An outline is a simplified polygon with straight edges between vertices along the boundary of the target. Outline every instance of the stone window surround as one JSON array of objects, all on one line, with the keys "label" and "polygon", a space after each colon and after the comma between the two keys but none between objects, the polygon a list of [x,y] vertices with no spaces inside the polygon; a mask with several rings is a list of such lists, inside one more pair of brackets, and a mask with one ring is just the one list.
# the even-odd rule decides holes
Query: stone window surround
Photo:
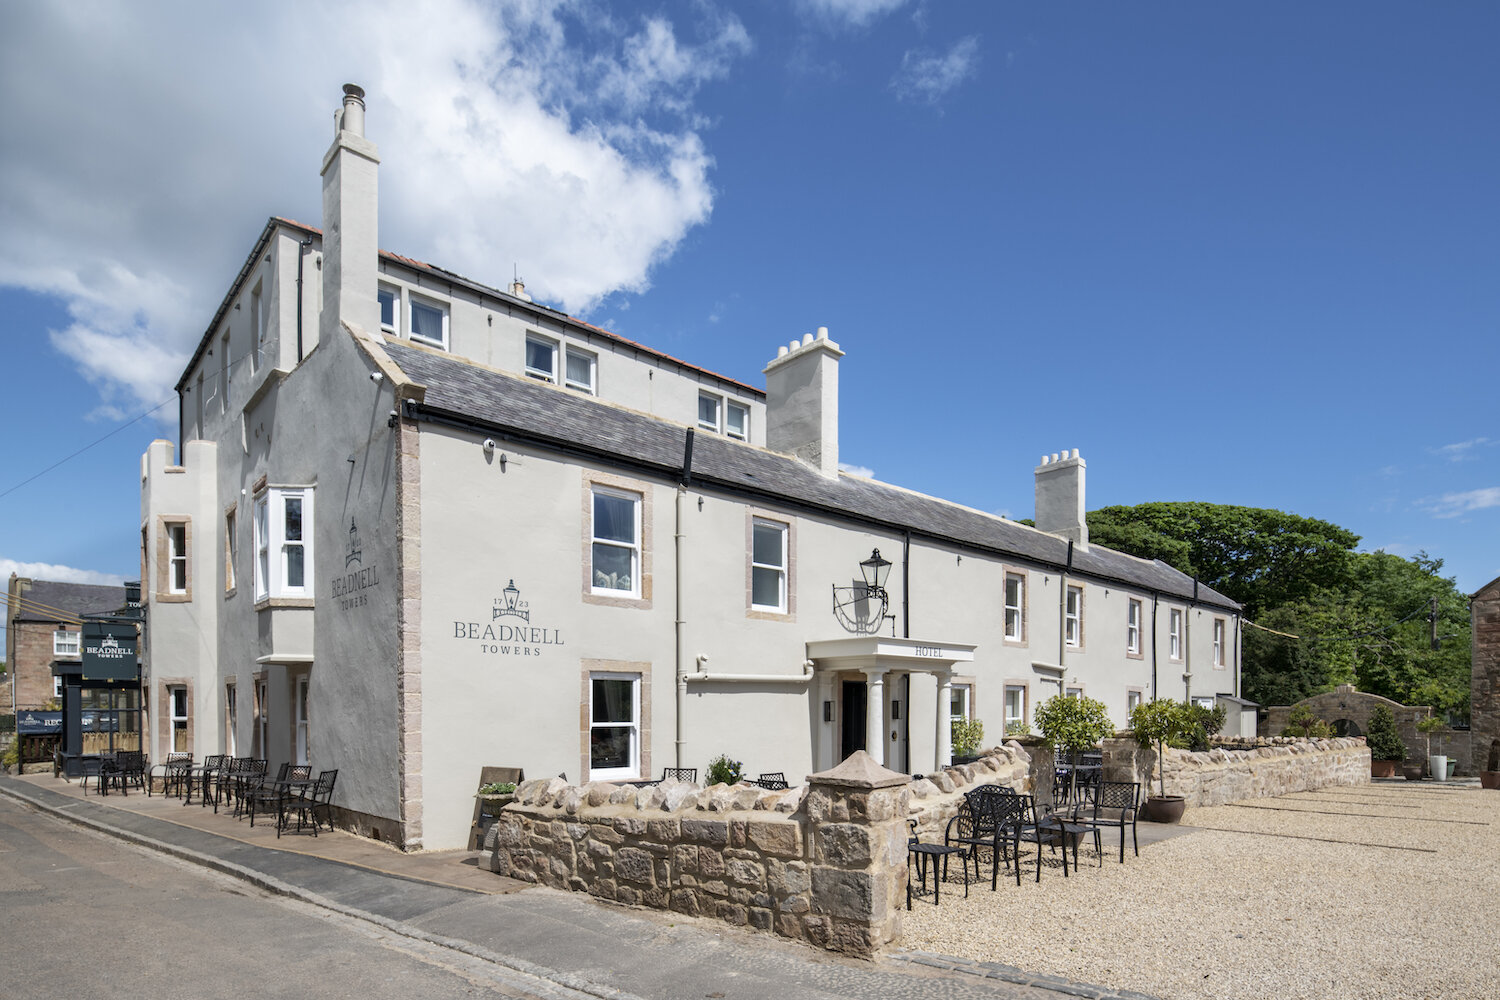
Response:
[{"label": "stone window surround", "polygon": [[173,735],[172,690],[179,688],[186,689],[186,724],[185,728],[186,750],[194,752],[195,743],[194,680],[189,677],[165,677],[158,680],[159,701],[160,709],[157,717],[163,721],[162,731],[157,736],[157,743],[161,748],[163,761],[167,752],[174,752]]},{"label": "stone window surround", "polygon": [[[795,518],[771,510],[746,506],[745,514],[745,614],[747,619],[796,623],[796,603],[797,527]],[[753,530],[756,519],[780,524],[785,527],[785,558],[784,575],[786,606],[785,611],[775,611],[753,605]]]},{"label": "stone window surround", "polygon": [[313,760],[313,714],[312,710],[310,665],[300,665],[296,667],[289,666],[286,673],[288,686],[288,704],[290,708],[287,721],[289,759],[295,758],[296,752],[297,720],[297,686],[300,679],[307,678],[308,684],[308,761]]},{"label": "stone window surround", "polygon": [[[1071,583],[1065,582],[1064,589],[1063,622],[1064,643],[1067,649],[1075,651],[1083,651],[1086,647],[1086,630],[1085,626],[1086,616],[1086,588],[1084,583]],[[1078,595],[1077,604],[1077,641],[1069,643],[1066,639],[1068,614],[1067,613],[1067,596],[1076,590]]]},{"label": "stone window surround", "polygon": [[[1167,611],[1168,631],[1168,661],[1176,663],[1183,662],[1185,657],[1186,641],[1186,633],[1185,629],[1186,617],[1185,608],[1169,607]],[[1172,654],[1172,624],[1175,617],[1178,626],[1177,633],[1177,654]]]},{"label": "stone window surround", "polygon": [[[1029,643],[1029,600],[1030,596],[1029,575],[1025,569],[1002,564],[1002,591],[1001,595],[1002,615],[1001,623],[1002,629],[1002,643],[1009,646],[1025,649]],[[1009,637],[1006,633],[1006,624],[1005,620],[1007,595],[1009,581],[1013,576],[1021,581],[1020,606],[1019,637]]]},{"label": "stone window surround", "polygon": [[252,704],[252,732],[251,736],[252,756],[261,757],[269,757],[266,744],[269,740],[269,693],[268,670],[257,670],[251,674]]},{"label": "stone window surround", "polygon": [[[155,532],[155,550],[156,566],[154,599],[162,603],[189,603],[192,599],[194,577],[193,568],[193,534],[192,519],[189,515],[163,514],[156,517]],[[171,550],[169,526],[184,525],[185,575],[185,587],[183,592],[175,593],[171,592]]]},{"label": "stone window surround", "polygon": [[[1144,640],[1145,632],[1144,605],[1143,599],[1131,597],[1127,597],[1126,642],[1125,656],[1130,659],[1143,659],[1145,654],[1145,644]],[[1129,613],[1132,606],[1136,611],[1136,648],[1133,652],[1129,647]]]},{"label": "stone window surround", "polygon": [[[967,719],[973,719],[977,717],[978,713],[977,681],[974,675],[954,675],[950,678],[950,688],[966,687],[968,694]],[[950,719],[952,718],[950,705]]]},{"label": "stone window surround", "polygon": [[1212,667],[1217,670],[1226,670],[1228,662],[1228,650],[1229,634],[1227,626],[1227,618],[1220,616],[1214,616],[1212,620],[1212,634],[1215,638],[1216,651],[1212,657]]},{"label": "stone window surround", "polygon": [[584,658],[580,664],[580,696],[579,719],[580,729],[579,758],[581,785],[590,780],[591,690],[591,677],[596,674],[620,674],[637,676],[639,685],[639,716],[637,721],[640,778],[645,779],[654,774],[651,751],[652,742],[651,711],[651,663],[646,661],[628,661]]},{"label": "stone window surround", "polygon": [[238,541],[239,520],[238,515],[238,502],[225,507],[224,519],[225,529],[225,595],[225,599],[234,596],[237,589],[237,559],[239,550]]},{"label": "stone window surround", "polygon": [[[1020,688],[1022,695],[1022,709],[1021,722],[1029,724],[1032,709],[1031,684],[1026,678],[1008,677],[1002,680],[1002,689],[1008,702],[1008,694],[1011,688]],[[1002,707],[1002,719],[1007,725],[1010,720],[1006,714],[1009,705],[1003,700]]]},{"label": "stone window surround", "polygon": [[[653,493],[652,484],[645,481],[584,469],[581,476],[581,523],[582,555],[581,562],[582,600],[587,604],[648,610],[652,608]],[[639,596],[628,597],[592,593],[593,493],[596,486],[637,494],[640,498],[640,563],[638,569],[640,580]]]}]

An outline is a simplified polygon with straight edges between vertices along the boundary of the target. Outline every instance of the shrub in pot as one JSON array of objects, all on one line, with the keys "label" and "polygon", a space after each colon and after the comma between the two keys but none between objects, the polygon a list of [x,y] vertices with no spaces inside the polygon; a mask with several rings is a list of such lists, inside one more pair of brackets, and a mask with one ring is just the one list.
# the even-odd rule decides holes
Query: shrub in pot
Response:
[{"label": "shrub in pot", "polygon": [[728,785],[738,784],[743,778],[743,763],[732,759],[723,753],[711,760],[706,770],[706,787],[720,783]]},{"label": "shrub in pot", "polygon": [[1157,795],[1151,795],[1148,780],[1147,799],[1142,811],[1143,818],[1155,822],[1175,822],[1180,820],[1185,807],[1183,796],[1166,796],[1164,781],[1164,747],[1174,740],[1182,740],[1188,716],[1183,705],[1172,700],[1157,700],[1137,705],[1130,715],[1131,728],[1138,745],[1145,749],[1155,749],[1158,790]]},{"label": "shrub in pot", "polygon": [[[1057,695],[1047,700],[1036,710],[1034,718],[1042,737],[1053,751],[1055,760],[1059,751],[1066,751],[1075,765],[1077,754],[1093,748],[1104,738],[1114,734],[1115,728],[1105,704],[1095,699]],[[1071,772],[1076,777],[1077,770],[1075,766]]]},{"label": "shrub in pot", "polygon": [[1428,762],[1431,776],[1434,780],[1445,781],[1447,777],[1446,756],[1442,755],[1441,764],[1431,753],[1431,734],[1446,725],[1444,721],[1440,716],[1429,715],[1416,723],[1416,728],[1424,736],[1424,755]]},{"label": "shrub in pot", "polygon": [[1487,789],[1500,789],[1500,740],[1493,740],[1489,749],[1486,768],[1480,771],[1480,779],[1481,787]]},{"label": "shrub in pot", "polygon": [[1407,748],[1399,735],[1391,709],[1385,705],[1378,705],[1370,717],[1366,739],[1372,758],[1372,777],[1393,777],[1397,763],[1405,758]]},{"label": "shrub in pot", "polygon": [[951,725],[951,741],[954,764],[971,762],[976,759],[983,740],[983,723],[979,719],[953,719]]}]

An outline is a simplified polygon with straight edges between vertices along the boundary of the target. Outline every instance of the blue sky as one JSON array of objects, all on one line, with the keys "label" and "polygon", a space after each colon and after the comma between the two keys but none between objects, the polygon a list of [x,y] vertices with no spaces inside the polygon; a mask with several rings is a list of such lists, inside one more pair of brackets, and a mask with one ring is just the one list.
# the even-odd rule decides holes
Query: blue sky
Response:
[{"label": "blue sky", "polygon": [[0,289],[9,413],[0,465],[0,567],[65,580],[137,575],[139,456],[153,437],[176,438],[176,401],[30,483],[20,483],[163,401],[268,215],[320,221],[318,170],[342,82],[368,89],[367,133],[381,146],[381,246],[502,286],[516,267],[536,297],[647,344],[757,385],[777,346],[825,324],[843,348],[841,459],[884,480],[1019,518],[1032,513],[1032,470],[1042,454],[1077,447],[1089,463],[1089,507],[1182,499],[1271,507],[1332,521],[1403,557],[1425,549],[1470,593],[1500,573],[1500,429],[1497,276],[1500,6],[1475,3],[1056,4],[809,0],[629,4],[440,2],[285,5],[240,12],[189,4],[0,6],[0,79],[11,123],[0,134]]}]

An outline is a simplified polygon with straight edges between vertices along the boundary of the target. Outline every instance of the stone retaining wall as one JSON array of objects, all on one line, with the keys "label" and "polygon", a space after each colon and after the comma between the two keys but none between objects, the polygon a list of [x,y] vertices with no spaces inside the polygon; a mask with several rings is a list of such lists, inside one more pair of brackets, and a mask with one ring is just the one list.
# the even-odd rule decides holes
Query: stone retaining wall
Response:
[{"label": "stone retaining wall", "polygon": [[524,782],[491,828],[485,842],[493,871],[510,877],[591,894],[609,900],[722,919],[849,954],[868,956],[898,937],[907,876],[906,853],[909,778],[882,768],[861,751],[830,771],[810,776],[805,787],[770,792],[749,785],[699,787],[674,781],[646,788],[595,782],[576,788],[559,779]]},{"label": "stone retaining wall", "polygon": [[[1332,786],[1364,785],[1370,782],[1370,753],[1363,738],[1332,738],[1326,739],[1274,738],[1271,745],[1245,750],[1217,748],[1202,753],[1166,748],[1165,777],[1166,795],[1182,795],[1189,807],[1219,805],[1240,800],[1274,796]],[[1103,740],[1103,773],[1105,780],[1142,782],[1143,796],[1157,793],[1156,751],[1140,748],[1132,738]]]}]

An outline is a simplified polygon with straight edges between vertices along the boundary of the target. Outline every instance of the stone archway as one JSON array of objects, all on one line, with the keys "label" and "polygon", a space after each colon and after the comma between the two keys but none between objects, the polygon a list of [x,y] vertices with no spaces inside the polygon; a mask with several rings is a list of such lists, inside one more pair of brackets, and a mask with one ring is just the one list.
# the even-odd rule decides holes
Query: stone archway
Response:
[{"label": "stone archway", "polygon": [[[1400,736],[1407,749],[1405,764],[1413,766],[1421,765],[1428,740],[1416,730],[1416,722],[1432,713],[1428,706],[1406,706],[1381,696],[1359,692],[1351,685],[1340,685],[1333,691],[1311,697],[1290,706],[1271,706],[1260,729],[1260,736],[1278,736],[1288,725],[1291,712],[1301,706],[1308,706],[1317,717],[1330,722],[1336,734],[1363,737],[1368,731],[1370,717],[1377,706],[1384,705],[1391,709]],[[1431,736],[1431,753],[1444,753],[1459,760],[1461,766],[1469,759],[1468,734],[1444,728]]]},{"label": "stone archway", "polygon": [[1331,723],[1334,735],[1342,737],[1362,737],[1366,735],[1364,730],[1360,725],[1350,718],[1340,718]]}]

